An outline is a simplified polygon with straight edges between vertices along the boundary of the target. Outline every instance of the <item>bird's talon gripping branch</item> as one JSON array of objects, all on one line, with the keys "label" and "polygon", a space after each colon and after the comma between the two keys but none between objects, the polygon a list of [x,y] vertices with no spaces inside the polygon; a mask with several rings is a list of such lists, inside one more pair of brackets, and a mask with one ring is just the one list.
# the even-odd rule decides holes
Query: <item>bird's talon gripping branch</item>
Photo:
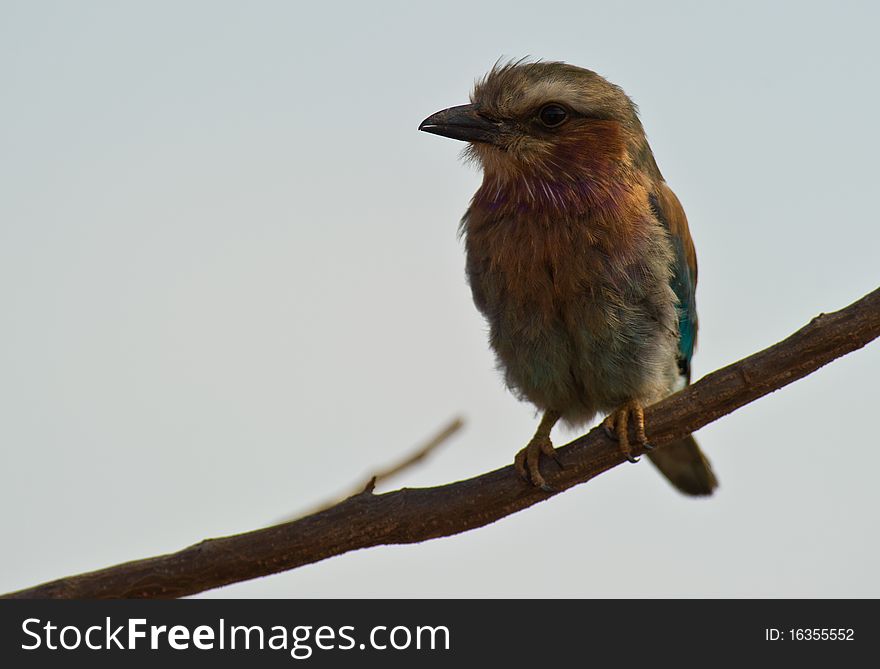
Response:
[{"label": "bird's talon gripping branch", "polygon": [[514,466],[516,471],[520,479],[527,484],[532,482],[531,481],[526,465],[526,461],[528,446],[520,451],[515,455]]},{"label": "bird's talon gripping branch", "polygon": [[608,438],[613,441],[617,442],[617,436],[614,430],[614,423],[612,415],[609,415],[603,422],[602,426],[605,433]]},{"label": "bird's talon gripping branch", "polygon": [[620,450],[626,459],[632,463],[638,462],[639,458],[633,456],[628,432],[630,415],[635,420],[635,443],[641,446],[646,451],[654,449],[648,442],[645,429],[644,410],[640,403],[635,401],[630,401],[608,416],[603,422],[603,427],[606,433],[614,440],[618,442]]},{"label": "bird's talon gripping branch", "polygon": [[554,488],[547,483],[540,471],[540,460],[542,455],[552,458],[561,470],[565,468],[550,438],[550,432],[560,416],[556,411],[546,411],[534,436],[527,446],[518,452],[514,461],[514,467],[519,475],[524,481],[542,489],[546,492],[557,492]]},{"label": "bird's talon gripping branch", "polygon": [[547,484],[540,470],[540,460],[542,454],[552,458],[562,467],[549,436],[536,435],[525,448],[519,451],[515,457],[514,465],[519,475],[524,481],[549,492],[556,492],[553,488]]}]

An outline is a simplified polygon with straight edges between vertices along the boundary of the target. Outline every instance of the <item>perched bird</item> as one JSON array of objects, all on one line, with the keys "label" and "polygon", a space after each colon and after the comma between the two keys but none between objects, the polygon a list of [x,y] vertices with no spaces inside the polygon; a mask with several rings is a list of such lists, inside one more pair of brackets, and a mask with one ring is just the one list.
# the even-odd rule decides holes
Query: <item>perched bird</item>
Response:
[{"label": "perched bird", "polygon": [[661,472],[684,494],[709,495],[718,484],[710,466],[692,436],[653,451],[646,438],[643,408],[688,385],[697,331],[695,300],[697,269],[695,250],[681,204],[658,170],[635,106],[623,90],[594,72],[560,62],[518,62],[498,63],[473,89],[471,103],[442,110],[422,121],[419,130],[469,142],[466,154],[482,167],[484,177],[460,224],[466,247],[466,270],[475,304],[489,322],[491,344],[509,388],[544,412],[535,436],[515,457],[515,468],[526,481],[552,492],[540,469],[542,454],[558,460],[550,438],[551,429],[560,419],[573,426],[589,422],[599,413],[608,414],[603,425],[627,458],[635,462],[627,429],[633,423],[635,437]]}]

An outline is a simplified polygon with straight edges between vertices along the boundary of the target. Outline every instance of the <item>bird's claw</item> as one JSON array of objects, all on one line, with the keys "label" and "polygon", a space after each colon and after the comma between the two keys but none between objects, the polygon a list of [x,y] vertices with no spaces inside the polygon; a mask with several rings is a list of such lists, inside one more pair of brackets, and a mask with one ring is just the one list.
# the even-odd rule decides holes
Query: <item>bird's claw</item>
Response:
[{"label": "bird's claw", "polygon": [[618,431],[619,420],[617,416],[618,412],[614,412],[605,418],[602,424],[603,431],[608,438],[612,441],[620,444],[620,449],[626,459],[632,463],[637,463],[640,458],[632,456],[629,445],[628,436],[624,428],[623,432],[624,436],[622,441]]},{"label": "bird's claw", "polygon": [[638,457],[633,456],[631,448],[628,429],[630,415],[635,421],[635,443],[641,446],[646,451],[653,450],[653,446],[648,443],[645,428],[644,409],[638,401],[630,401],[608,416],[603,422],[604,431],[609,438],[618,442],[621,453],[629,462],[634,463],[639,461]]},{"label": "bird's claw", "polygon": [[541,455],[551,457],[561,470],[565,468],[549,437],[536,437],[530,441],[528,445],[516,454],[514,464],[516,470],[520,478],[525,482],[539,488],[544,492],[551,493],[558,491],[547,483],[540,471],[540,463]]},{"label": "bird's claw", "polygon": [[608,438],[613,441],[619,441],[613,427],[613,421],[609,415],[603,422],[602,426],[605,433]]}]

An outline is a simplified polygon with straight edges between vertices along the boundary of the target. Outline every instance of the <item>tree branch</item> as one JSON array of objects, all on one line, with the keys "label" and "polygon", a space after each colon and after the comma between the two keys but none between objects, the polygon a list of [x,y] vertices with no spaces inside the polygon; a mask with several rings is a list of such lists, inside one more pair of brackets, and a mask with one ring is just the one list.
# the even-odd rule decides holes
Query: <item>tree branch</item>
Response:
[{"label": "tree branch", "polygon": [[362,492],[372,492],[379,484],[383,483],[424,460],[437,449],[443,445],[463,427],[464,423],[462,418],[456,417],[422,445],[394,464],[376,472],[349,490],[347,494],[338,496],[329,501],[313,507],[310,511],[293,516],[286,517],[282,522],[289,522],[307,515],[312,515],[325,510],[349,498]]},{"label": "tree branch", "polygon": [[[64,578],[6,595],[13,598],[174,598],[299,567],[350,551],[377,545],[412,543],[455,534],[480,527],[554,496],[520,482],[511,465],[471,479],[428,489],[403,489],[376,496],[367,490],[323,511],[291,522],[228,537],[206,540],[175,553],[135,561],[84,574]],[[647,409],[646,417],[651,443],[658,447],[682,437],[752,401],[801,378],[838,357],[855,350],[880,336],[880,288],[839,312],[820,315],[785,340],[707,376],[686,389]],[[597,428],[559,450],[565,469],[547,468],[547,480],[559,491],[584,482],[625,461],[616,445]]]}]

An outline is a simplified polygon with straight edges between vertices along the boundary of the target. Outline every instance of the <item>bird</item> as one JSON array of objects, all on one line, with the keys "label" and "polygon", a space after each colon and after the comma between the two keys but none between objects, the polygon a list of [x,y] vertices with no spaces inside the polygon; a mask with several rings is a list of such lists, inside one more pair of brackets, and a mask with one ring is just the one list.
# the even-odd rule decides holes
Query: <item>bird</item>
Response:
[{"label": "bird", "polygon": [[623,90],[594,71],[563,62],[524,59],[498,62],[474,84],[469,103],[447,108],[429,116],[418,126],[421,131],[467,142],[464,156],[482,168],[482,181],[460,222],[459,232],[465,243],[466,273],[475,305],[487,321],[490,344],[508,389],[543,413],[534,437],[515,455],[514,468],[525,482],[554,493],[540,467],[548,458],[563,466],[550,437],[558,421],[577,428],[604,414],[603,427],[627,459],[634,462],[633,445],[638,444],[673,486],[686,495],[709,496],[719,484],[710,464],[692,435],[655,449],[647,439],[644,408],[688,386],[698,327],[695,296],[698,272],[695,248],[681,203],[660,172],[640,120],[638,108]]}]

